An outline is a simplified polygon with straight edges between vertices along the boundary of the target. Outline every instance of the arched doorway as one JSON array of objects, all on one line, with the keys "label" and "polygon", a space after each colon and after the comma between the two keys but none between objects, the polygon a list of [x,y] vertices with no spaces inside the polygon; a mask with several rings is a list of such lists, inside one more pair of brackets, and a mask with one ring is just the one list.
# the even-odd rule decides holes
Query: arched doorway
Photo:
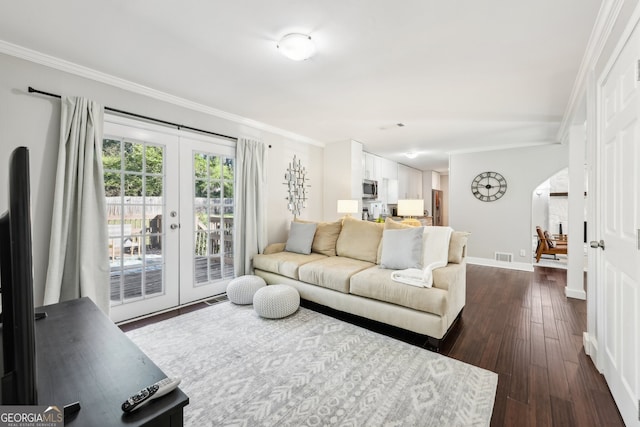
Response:
[{"label": "arched doorway", "polygon": [[570,232],[568,225],[568,210],[569,172],[568,168],[564,168],[548,178],[537,186],[532,195],[532,251],[534,255],[534,265],[541,266],[567,269],[567,254],[543,254],[537,263],[535,257],[536,251],[540,243],[536,229],[539,226],[543,231],[547,231],[550,236],[554,239],[561,240],[566,239]]}]

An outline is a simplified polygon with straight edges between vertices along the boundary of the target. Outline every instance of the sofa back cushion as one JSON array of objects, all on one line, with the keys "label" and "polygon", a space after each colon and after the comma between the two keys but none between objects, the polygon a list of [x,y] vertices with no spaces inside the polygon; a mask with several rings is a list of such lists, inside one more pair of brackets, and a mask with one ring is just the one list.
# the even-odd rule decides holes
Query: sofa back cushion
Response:
[{"label": "sofa back cushion", "polygon": [[382,236],[384,224],[359,220],[349,217],[345,217],[343,221],[342,228],[336,244],[336,252],[338,256],[342,256],[373,263],[376,263],[378,256],[378,249]]},{"label": "sofa back cushion", "polygon": [[452,231],[449,248],[448,262],[453,263],[461,263],[464,256],[466,256],[466,248],[468,237],[471,233],[459,231]]},{"label": "sofa back cushion", "polygon": [[[336,244],[342,228],[342,221],[339,220],[335,222],[318,222],[311,248],[312,252],[330,256],[336,256]],[[308,221],[297,219],[295,219],[296,222],[305,223],[312,223],[312,221]]]}]

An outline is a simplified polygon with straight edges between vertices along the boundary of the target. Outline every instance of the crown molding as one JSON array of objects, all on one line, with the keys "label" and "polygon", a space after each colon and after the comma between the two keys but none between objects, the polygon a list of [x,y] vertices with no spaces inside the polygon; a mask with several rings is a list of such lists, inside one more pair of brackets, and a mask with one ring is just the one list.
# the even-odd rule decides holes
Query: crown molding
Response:
[{"label": "crown molding", "polygon": [[540,146],[555,145],[559,145],[560,143],[556,141],[529,141],[531,142],[489,145],[480,147],[473,147],[462,149],[452,150],[444,152],[450,156],[453,155],[475,153],[491,151],[506,150],[519,148],[523,148]]},{"label": "crown molding", "polygon": [[18,58],[81,77],[112,86],[174,105],[220,118],[245,126],[262,131],[272,133],[294,141],[301,142],[317,146],[324,147],[324,143],[286,130],[238,115],[224,111],[161,91],[127,80],[111,75],[68,61],[14,44],[0,40],[0,53]]},{"label": "crown molding", "polygon": [[589,72],[594,69],[614,26],[625,0],[603,0],[599,11],[577,74],[565,113],[558,132],[557,141],[565,141],[574,118],[577,112],[580,108],[585,95]]}]

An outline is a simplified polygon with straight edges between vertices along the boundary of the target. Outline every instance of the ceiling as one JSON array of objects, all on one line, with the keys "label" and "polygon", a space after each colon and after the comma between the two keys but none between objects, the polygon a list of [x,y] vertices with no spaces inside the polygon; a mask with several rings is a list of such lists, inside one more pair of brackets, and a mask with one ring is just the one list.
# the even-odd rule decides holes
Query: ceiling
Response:
[{"label": "ceiling", "polygon": [[[365,150],[423,170],[447,171],[449,153],[557,142],[558,132],[600,6],[601,0],[395,0],[238,0],[234,1],[174,0],[64,0],[54,1],[20,0],[0,3],[0,39],[198,103],[282,129],[324,143],[354,139],[363,143]],[[275,46],[278,39],[289,32],[309,33],[317,46],[317,54],[307,61],[295,62],[282,57]],[[412,160],[402,155],[409,150],[420,154]]]}]

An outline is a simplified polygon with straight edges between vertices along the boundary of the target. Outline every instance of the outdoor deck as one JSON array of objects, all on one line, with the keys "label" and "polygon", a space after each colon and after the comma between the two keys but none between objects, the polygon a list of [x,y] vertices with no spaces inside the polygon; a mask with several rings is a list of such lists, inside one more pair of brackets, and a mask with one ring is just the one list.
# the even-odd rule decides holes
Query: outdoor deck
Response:
[{"label": "outdoor deck", "polygon": [[[162,293],[163,271],[163,266],[162,261],[153,261],[147,263],[147,267],[143,271],[141,263],[121,270],[120,268],[112,269],[110,282],[111,286],[110,300],[114,302],[120,301],[121,286],[124,286],[124,300],[129,300],[143,297],[142,280],[144,274],[144,295],[147,297]],[[225,262],[224,274],[220,269],[220,259],[212,259],[208,269],[208,257],[198,257],[195,262],[195,279],[196,283],[202,283],[215,280],[233,277],[233,264],[229,260]]]}]

